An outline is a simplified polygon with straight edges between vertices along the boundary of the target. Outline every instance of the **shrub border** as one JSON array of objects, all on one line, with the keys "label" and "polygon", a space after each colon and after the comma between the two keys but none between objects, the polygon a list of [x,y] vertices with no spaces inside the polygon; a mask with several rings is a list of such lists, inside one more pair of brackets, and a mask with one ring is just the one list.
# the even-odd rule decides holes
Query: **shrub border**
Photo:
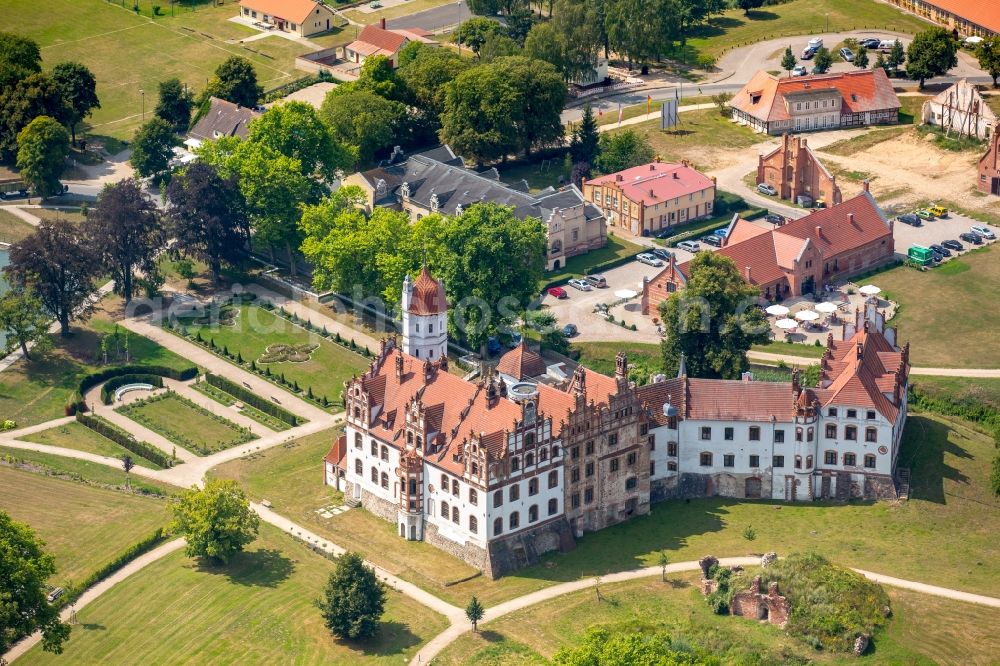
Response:
[{"label": "shrub border", "polygon": [[173,467],[174,460],[165,453],[144,441],[139,441],[113,424],[99,417],[87,415],[79,412],[75,415],[77,422],[138,456],[165,468]]}]

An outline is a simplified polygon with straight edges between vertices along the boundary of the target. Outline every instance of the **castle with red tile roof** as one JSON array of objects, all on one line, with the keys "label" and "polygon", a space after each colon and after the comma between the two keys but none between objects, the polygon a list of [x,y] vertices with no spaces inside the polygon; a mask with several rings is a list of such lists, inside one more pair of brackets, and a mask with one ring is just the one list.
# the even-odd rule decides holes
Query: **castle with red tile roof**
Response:
[{"label": "castle with red tile roof", "polygon": [[[797,378],[783,383],[688,378],[685,373],[640,387],[628,380],[628,357],[619,352],[613,378],[579,366],[566,374],[522,342],[472,382],[448,372],[448,357],[418,358],[399,349],[394,338],[384,340],[369,370],[345,386],[346,429],[324,460],[326,482],[343,491],[351,504],[358,504],[396,525],[401,539],[426,541],[468,562],[494,578],[535,563],[547,551],[572,549],[578,536],[651,511],[651,502],[672,497],[724,496],[794,500],[894,496],[893,474],[906,413],[909,349],[897,347],[895,330],[886,327],[883,315],[873,308],[844,324],[843,341],[829,339],[817,387],[802,387]],[[438,294],[436,281],[427,273],[420,294]]]}]

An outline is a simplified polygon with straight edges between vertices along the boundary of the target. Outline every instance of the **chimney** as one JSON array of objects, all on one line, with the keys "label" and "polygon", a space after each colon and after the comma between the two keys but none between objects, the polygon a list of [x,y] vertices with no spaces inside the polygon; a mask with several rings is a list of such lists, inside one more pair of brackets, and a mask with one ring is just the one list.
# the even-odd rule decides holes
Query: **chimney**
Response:
[{"label": "chimney", "polygon": [[651,199],[656,197],[653,189],[651,187],[649,191],[649,196]]},{"label": "chimney", "polygon": [[396,368],[396,372],[397,380],[402,381],[403,376],[404,372],[404,363],[403,354],[401,351],[397,351],[395,362]]},{"label": "chimney", "polygon": [[384,30],[386,29],[386,19],[387,18],[383,17],[380,20],[380,28]]},{"label": "chimney", "polygon": [[745,269],[745,278],[748,283],[751,283],[751,266],[746,266]]},{"label": "chimney", "polygon": [[655,171],[655,163],[650,163],[649,166],[649,170],[651,171]]},{"label": "chimney", "polygon": [[850,223],[853,227],[855,224],[855,217],[853,213],[848,213],[849,224]]},{"label": "chimney", "polygon": [[679,179],[679,175],[675,170],[672,175],[674,179]]},{"label": "chimney", "polygon": [[615,174],[615,180],[619,182],[623,181],[623,176],[619,173],[620,174]]},{"label": "chimney", "polygon": [[[815,236],[817,240],[822,240],[822,227],[821,225],[817,225],[816,227],[815,225]],[[852,221],[853,223],[853,218]]]},{"label": "chimney", "polygon": [[863,190],[866,193],[870,191],[870,181],[867,179],[865,179],[862,184]]}]

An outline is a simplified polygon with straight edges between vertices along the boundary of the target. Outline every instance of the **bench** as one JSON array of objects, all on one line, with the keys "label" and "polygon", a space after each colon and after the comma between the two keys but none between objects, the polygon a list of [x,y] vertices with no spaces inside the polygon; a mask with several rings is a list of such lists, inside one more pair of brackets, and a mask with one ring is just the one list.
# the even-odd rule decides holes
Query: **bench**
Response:
[{"label": "bench", "polygon": [[152,390],[155,388],[152,384],[144,383],[135,383],[133,384],[129,384],[118,388],[115,392],[115,401],[119,401],[124,394],[131,391],[142,390]]}]

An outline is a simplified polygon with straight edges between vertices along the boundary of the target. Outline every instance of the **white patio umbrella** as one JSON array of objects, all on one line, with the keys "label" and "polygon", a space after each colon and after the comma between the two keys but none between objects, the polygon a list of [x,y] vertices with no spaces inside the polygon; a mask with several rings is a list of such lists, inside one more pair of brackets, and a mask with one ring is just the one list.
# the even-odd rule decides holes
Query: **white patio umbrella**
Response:
[{"label": "white patio umbrella", "polygon": [[838,306],[831,302],[821,302],[816,304],[814,308],[817,312],[830,314],[838,310]]},{"label": "white patio umbrella", "polygon": [[795,319],[799,320],[804,322],[813,321],[819,318],[819,314],[811,310],[804,310],[799,312],[794,315]]},{"label": "white patio umbrella", "polygon": [[880,293],[881,289],[878,287],[870,284],[862,286],[858,291],[861,295],[868,296],[874,296]]},{"label": "white patio umbrella", "polygon": [[770,315],[777,316],[783,316],[787,315],[790,311],[788,307],[778,304],[774,304],[769,306],[765,309],[765,312]]},{"label": "white patio umbrella", "polygon": [[786,330],[790,330],[796,328],[798,324],[795,320],[786,318],[780,319],[775,322],[776,326],[781,329]]},{"label": "white patio umbrella", "polygon": [[968,36],[964,41],[968,44],[978,44],[984,41],[982,37],[976,36]]},{"label": "white patio umbrella", "polygon": [[629,289],[621,289],[614,292],[615,297],[621,299],[629,299],[633,298],[637,296],[637,292],[633,290]]}]

